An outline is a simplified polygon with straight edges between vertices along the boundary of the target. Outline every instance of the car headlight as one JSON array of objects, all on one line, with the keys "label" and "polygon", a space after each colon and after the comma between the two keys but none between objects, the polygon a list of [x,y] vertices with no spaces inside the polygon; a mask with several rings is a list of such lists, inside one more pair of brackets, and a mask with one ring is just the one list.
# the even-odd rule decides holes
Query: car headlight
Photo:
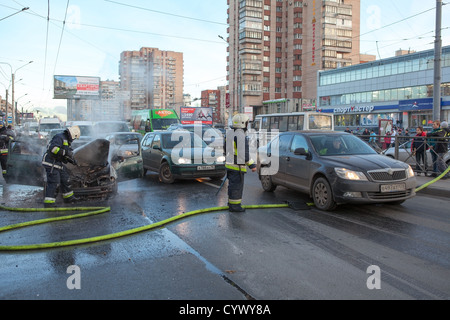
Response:
[{"label": "car headlight", "polygon": [[225,156],[219,156],[216,158],[216,162],[219,163],[224,163],[226,159]]},{"label": "car headlight", "polygon": [[130,157],[134,154],[130,151],[128,150],[124,150],[120,152],[121,156],[126,157]]},{"label": "car headlight", "polygon": [[335,171],[338,176],[339,177],[343,179],[349,180],[353,180],[368,181],[368,180],[364,173],[355,171],[349,170],[345,168],[335,168]]},{"label": "car headlight", "polygon": [[406,168],[406,172],[407,178],[415,177],[413,176],[415,175],[413,170],[409,164],[407,170]]},{"label": "car headlight", "polygon": [[190,159],[185,158],[181,157],[180,157],[177,162],[179,164],[191,164],[192,162],[192,160]]}]

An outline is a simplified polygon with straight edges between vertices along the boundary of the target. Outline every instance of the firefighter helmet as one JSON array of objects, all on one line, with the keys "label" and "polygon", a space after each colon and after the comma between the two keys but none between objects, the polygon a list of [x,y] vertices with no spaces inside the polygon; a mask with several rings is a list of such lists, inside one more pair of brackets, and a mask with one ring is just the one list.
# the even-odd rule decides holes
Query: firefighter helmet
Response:
[{"label": "firefighter helmet", "polygon": [[248,124],[249,118],[246,114],[239,113],[235,115],[234,115],[232,119],[232,125],[233,129],[246,129]]},{"label": "firefighter helmet", "polygon": [[80,129],[78,126],[72,126],[67,129],[70,135],[72,140],[78,139],[79,138],[81,134]]}]

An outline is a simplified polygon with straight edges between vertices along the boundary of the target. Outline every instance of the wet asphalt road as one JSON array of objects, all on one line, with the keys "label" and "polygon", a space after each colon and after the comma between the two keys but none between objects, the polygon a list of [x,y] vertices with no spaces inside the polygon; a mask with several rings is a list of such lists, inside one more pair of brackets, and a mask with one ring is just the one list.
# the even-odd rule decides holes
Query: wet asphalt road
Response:
[{"label": "wet asphalt road", "polygon": [[[155,299],[159,300],[334,299],[450,299],[450,236],[449,199],[420,195],[400,206],[378,205],[356,206],[343,206],[330,214],[315,209],[295,211],[291,209],[256,209],[240,214],[224,211],[197,215],[171,224],[164,228],[99,243],[65,248],[20,252],[0,252],[0,299]],[[172,185],[160,184],[155,174],[148,173],[146,178],[119,183],[119,194],[111,200],[102,202],[81,202],[82,206],[111,206],[111,212],[92,217],[31,227],[0,234],[0,245],[41,243],[83,238],[112,233],[145,225],[193,210],[226,205],[226,185],[216,198],[218,181],[179,181]],[[300,194],[280,187],[273,193],[264,193],[255,174],[247,174],[244,204],[282,203],[287,200],[309,200]],[[41,207],[42,189],[15,185],[1,187],[2,203],[7,206],[28,207]],[[48,213],[14,213],[1,211],[0,226],[55,215]],[[79,266],[81,289],[68,290],[67,285],[67,268],[73,265]],[[372,274],[367,272],[368,266],[379,266],[381,289],[368,289],[367,280]]]}]

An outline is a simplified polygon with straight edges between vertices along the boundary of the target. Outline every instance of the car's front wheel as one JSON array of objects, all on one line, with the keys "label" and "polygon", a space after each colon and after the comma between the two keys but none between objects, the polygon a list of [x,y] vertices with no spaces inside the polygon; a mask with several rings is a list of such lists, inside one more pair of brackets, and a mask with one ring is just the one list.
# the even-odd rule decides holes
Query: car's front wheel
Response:
[{"label": "car's front wheel", "polygon": [[277,185],[275,185],[272,181],[272,179],[270,175],[262,175],[260,179],[261,181],[262,188],[265,190],[263,191],[272,192],[276,189]]},{"label": "car's front wheel", "polygon": [[173,175],[171,171],[169,163],[165,162],[163,162],[160,167],[159,174],[159,179],[164,183],[170,184],[174,182],[175,180]]},{"label": "car's front wheel", "polygon": [[329,211],[335,209],[337,205],[333,198],[332,190],[330,185],[326,179],[322,177],[315,180],[313,187],[312,194],[315,206],[320,210]]}]

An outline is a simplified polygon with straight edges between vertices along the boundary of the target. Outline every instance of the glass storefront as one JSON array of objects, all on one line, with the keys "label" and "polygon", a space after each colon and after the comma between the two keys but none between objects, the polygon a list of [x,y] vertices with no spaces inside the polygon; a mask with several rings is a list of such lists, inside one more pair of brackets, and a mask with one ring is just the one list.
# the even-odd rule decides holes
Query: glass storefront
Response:
[{"label": "glass storefront", "polygon": [[342,128],[350,127],[351,128],[357,127],[366,128],[364,127],[371,128],[375,128],[379,126],[379,121],[382,119],[393,120],[395,124],[398,120],[398,113],[378,113],[376,114],[353,114],[335,115],[335,124],[336,130],[342,130]]},{"label": "glass storefront", "polygon": [[417,128],[418,126],[425,127],[431,127],[433,122],[433,118],[432,112],[416,111],[418,112],[410,112],[408,116],[408,121],[410,129],[411,128]]}]

